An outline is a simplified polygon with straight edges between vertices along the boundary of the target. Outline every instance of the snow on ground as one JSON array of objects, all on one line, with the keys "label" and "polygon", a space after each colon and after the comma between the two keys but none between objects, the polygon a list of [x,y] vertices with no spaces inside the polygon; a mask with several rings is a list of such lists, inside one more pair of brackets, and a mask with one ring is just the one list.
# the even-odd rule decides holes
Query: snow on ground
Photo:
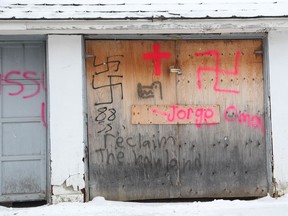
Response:
[{"label": "snow on ground", "polygon": [[103,197],[98,197],[87,203],[62,203],[54,205],[47,205],[39,207],[27,208],[12,208],[0,207],[0,216],[187,216],[256,216],[288,216],[288,195],[283,197],[275,199],[268,196],[260,199],[249,201],[244,201],[236,200],[232,201],[222,200],[216,200],[209,202],[199,202],[165,203],[145,203],[106,201]]}]

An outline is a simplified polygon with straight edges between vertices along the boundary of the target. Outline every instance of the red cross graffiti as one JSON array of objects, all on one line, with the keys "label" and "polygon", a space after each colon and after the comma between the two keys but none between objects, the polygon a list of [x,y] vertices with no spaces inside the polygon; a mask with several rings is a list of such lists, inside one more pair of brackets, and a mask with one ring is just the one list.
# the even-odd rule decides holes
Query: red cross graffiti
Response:
[{"label": "red cross graffiti", "polygon": [[213,88],[216,91],[221,92],[232,93],[237,94],[241,92],[237,90],[220,89],[218,86],[219,78],[219,73],[227,74],[235,76],[238,74],[238,65],[240,54],[241,54],[240,51],[237,51],[236,53],[234,66],[234,70],[232,71],[224,70],[219,68],[220,62],[220,55],[218,51],[216,50],[210,50],[208,51],[199,53],[195,53],[195,56],[202,56],[206,55],[211,56],[215,56],[216,58],[216,62],[215,67],[198,67],[197,72],[198,83],[198,87],[200,90],[202,86],[201,79],[201,74],[203,71],[214,72],[215,72],[215,82]]},{"label": "red cross graffiti", "polygon": [[160,63],[160,59],[162,58],[169,59],[170,57],[170,53],[168,52],[160,52],[160,44],[156,44],[158,43],[154,44],[153,45],[153,52],[143,54],[143,58],[146,60],[152,59],[154,62],[154,73],[156,76],[160,76],[161,72]]}]

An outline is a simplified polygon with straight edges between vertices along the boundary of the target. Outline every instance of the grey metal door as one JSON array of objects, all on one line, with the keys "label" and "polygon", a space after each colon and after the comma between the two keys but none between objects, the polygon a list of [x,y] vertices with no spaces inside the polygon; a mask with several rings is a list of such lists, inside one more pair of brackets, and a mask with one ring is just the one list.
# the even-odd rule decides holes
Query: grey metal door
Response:
[{"label": "grey metal door", "polygon": [[15,42],[11,43],[0,43],[0,76],[1,80],[0,87],[0,159],[0,202],[11,201],[41,200],[46,199],[46,105],[45,96],[46,92],[45,81],[45,44],[41,42],[32,42],[18,43]]}]

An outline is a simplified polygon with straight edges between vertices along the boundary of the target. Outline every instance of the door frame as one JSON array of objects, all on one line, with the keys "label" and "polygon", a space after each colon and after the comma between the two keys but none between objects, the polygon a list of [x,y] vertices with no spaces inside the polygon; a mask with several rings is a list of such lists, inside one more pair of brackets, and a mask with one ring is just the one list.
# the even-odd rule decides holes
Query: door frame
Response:
[{"label": "door frame", "polygon": [[117,34],[109,34],[87,35],[83,36],[84,68],[83,70],[84,106],[85,117],[84,122],[84,141],[84,145],[85,181],[85,200],[88,201],[90,200],[89,194],[89,172],[88,174],[89,166],[89,161],[88,154],[89,156],[88,133],[88,109],[87,105],[88,103],[87,99],[86,66],[85,60],[87,56],[85,46],[86,40],[233,40],[242,40],[257,39],[262,40],[263,45],[262,50],[256,53],[263,56],[263,75],[264,79],[263,84],[264,88],[263,90],[264,96],[265,130],[265,134],[267,178],[267,183],[270,196],[273,196],[276,190],[275,185],[273,170],[274,163],[273,158],[272,126],[271,117],[271,109],[270,100],[271,96],[270,91],[270,77],[269,64],[268,41],[268,33],[240,33],[238,34],[145,34],[141,35],[133,34],[135,35]]}]

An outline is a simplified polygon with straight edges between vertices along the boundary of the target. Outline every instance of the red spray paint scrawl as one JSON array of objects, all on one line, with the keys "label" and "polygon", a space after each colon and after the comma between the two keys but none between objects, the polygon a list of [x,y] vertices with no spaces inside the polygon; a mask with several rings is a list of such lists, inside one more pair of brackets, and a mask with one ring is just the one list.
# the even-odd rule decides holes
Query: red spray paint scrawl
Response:
[{"label": "red spray paint scrawl", "polygon": [[240,54],[241,54],[240,51],[237,51],[236,53],[234,66],[234,70],[232,71],[224,70],[219,68],[220,64],[220,55],[218,51],[214,50],[210,50],[208,51],[194,54],[198,57],[201,56],[209,55],[207,56],[215,56],[216,58],[216,63],[215,67],[198,67],[197,72],[198,84],[198,88],[200,89],[202,88],[201,77],[201,73],[205,71],[212,72],[216,73],[215,74],[215,82],[213,88],[215,91],[227,93],[232,93],[237,94],[241,92],[236,90],[221,89],[218,87],[219,79],[219,73],[221,73],[235,76],[238,75],[238,66]]},{"label": "red spray paint scrawl", "polygon": [[169,59],[170,57],[170,53],[168,52],[160,52],[160,44],[157,44],[157,43],[153,45],[153,52],[149,53],[147,53],[143,54],[143,58],[146,60],[152,59],[154,62],[154,73],[156,76],[160,76],[161,72],[160,61],[161,58]]}]

